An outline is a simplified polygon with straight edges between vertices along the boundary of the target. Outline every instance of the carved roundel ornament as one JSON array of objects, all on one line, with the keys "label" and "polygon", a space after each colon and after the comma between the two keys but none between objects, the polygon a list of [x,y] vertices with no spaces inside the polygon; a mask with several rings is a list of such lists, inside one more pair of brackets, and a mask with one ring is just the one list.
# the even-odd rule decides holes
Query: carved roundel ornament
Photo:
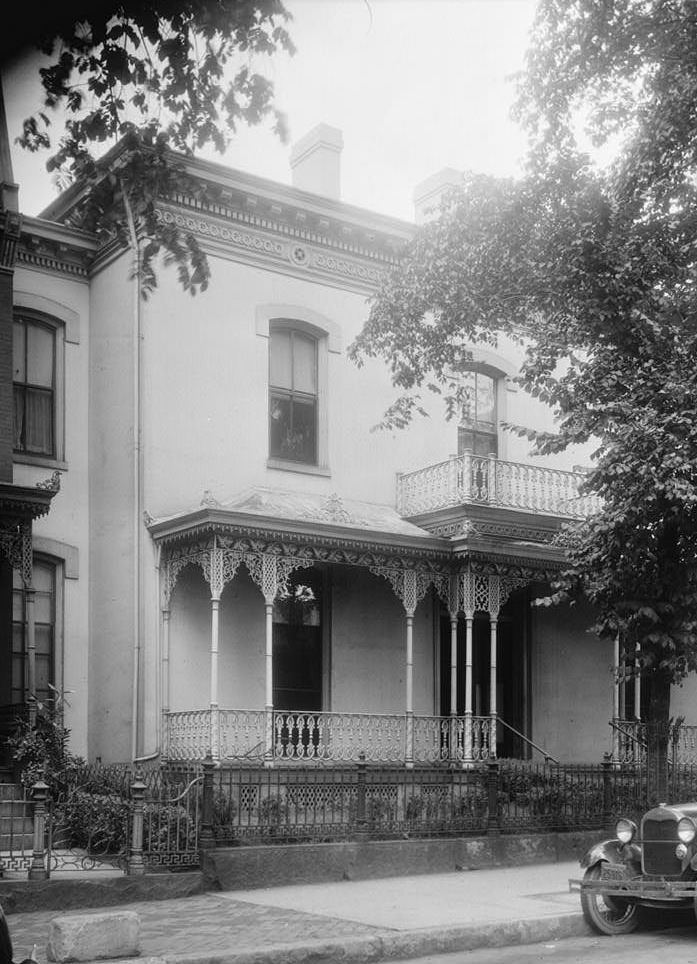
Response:
[{"label": "carved roundel ornament", "polygon": [[299,266],[307,266],[309,259],[308,251],[303,245],[297,244],[291,247],[290,252],[290,258],[293,263]]}]

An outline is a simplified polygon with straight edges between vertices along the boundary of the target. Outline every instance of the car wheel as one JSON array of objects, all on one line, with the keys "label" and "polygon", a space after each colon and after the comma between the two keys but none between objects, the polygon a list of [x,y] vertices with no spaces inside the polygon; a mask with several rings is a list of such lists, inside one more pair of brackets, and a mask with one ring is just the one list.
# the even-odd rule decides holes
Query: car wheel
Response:
[{"label": "car wheel", "polygon": [[[586,921],[595,931],[601,934],[611,936],[626,934],[633,932],[639,924],[639,908],[635,903],[616,897],[605,896],[595,891],[586,891],[582,890],[580,895],[583,914]],[[600,880],[602,864],[597,864],[587,870],[583,878],[584,882]]]}]

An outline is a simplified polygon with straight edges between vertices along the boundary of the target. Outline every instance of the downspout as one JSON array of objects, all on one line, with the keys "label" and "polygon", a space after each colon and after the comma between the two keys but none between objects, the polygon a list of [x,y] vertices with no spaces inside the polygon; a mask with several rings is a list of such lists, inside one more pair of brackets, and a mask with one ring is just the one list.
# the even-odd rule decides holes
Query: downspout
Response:
[{"label": "downspout", "polygon": [[122,194],[134,260],[134,274],[132,319],[133,327],[133,500],[134,504],[133,519],[133,638],[131,748],[131,760],[137,759],[139,743],[139,715],[141,643],[142,629],[141,602],[142,598],[141,573],[143,483],[142,432],[142,359],[141,345],[142,335],[140,293],[141,252],[134,220],[126,189],[122,182]]}]

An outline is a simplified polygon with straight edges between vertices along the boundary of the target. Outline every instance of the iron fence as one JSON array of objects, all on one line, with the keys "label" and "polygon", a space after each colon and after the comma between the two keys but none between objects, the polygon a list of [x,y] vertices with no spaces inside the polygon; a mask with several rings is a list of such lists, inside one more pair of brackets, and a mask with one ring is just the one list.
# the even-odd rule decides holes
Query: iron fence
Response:
[{"label": "iron fence", "polygon": [[[608,757],[602,765],[575,765],[502,760],[457,767],[376,766],[362,760],[358,765],[298,767],[216,766],[211,759],[196,767],[151,766],[147,768],[80,766],[55,779],[52,788],[38,780],[27,799],[18,801],[17,820],[6,834],[0,863],[5,869],[28,870],[30,877],[45,877],[63,870],[98,870],[135,874],[158,868],[184,868],[199,865],[201,851],[211,846],[381,839],[399,839],[580,830],[609,830],[620,815],[637,819],[658,801],[659,782],[649,766],[620,764]],[[671,766],[660,785],[670,802],[697,799],[697,765]]]}]

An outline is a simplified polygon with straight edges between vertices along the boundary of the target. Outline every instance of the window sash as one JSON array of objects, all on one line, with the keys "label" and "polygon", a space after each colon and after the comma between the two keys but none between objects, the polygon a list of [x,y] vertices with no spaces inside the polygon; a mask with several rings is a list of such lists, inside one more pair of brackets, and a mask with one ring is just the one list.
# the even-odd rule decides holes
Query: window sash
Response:
[{"label": "window sash", "polygon": [[270,332],[269,353],[269,457],[316,466],[318,457],[318,359],[316,338],[294,329],[279,328]]},{"label": "window sash", "polygon": [[23,318],[14,321],[13,330],[14,447],[16,451],[53,457],[55,453],[55,384],[56,344],[55,331],[48,326]]}]

